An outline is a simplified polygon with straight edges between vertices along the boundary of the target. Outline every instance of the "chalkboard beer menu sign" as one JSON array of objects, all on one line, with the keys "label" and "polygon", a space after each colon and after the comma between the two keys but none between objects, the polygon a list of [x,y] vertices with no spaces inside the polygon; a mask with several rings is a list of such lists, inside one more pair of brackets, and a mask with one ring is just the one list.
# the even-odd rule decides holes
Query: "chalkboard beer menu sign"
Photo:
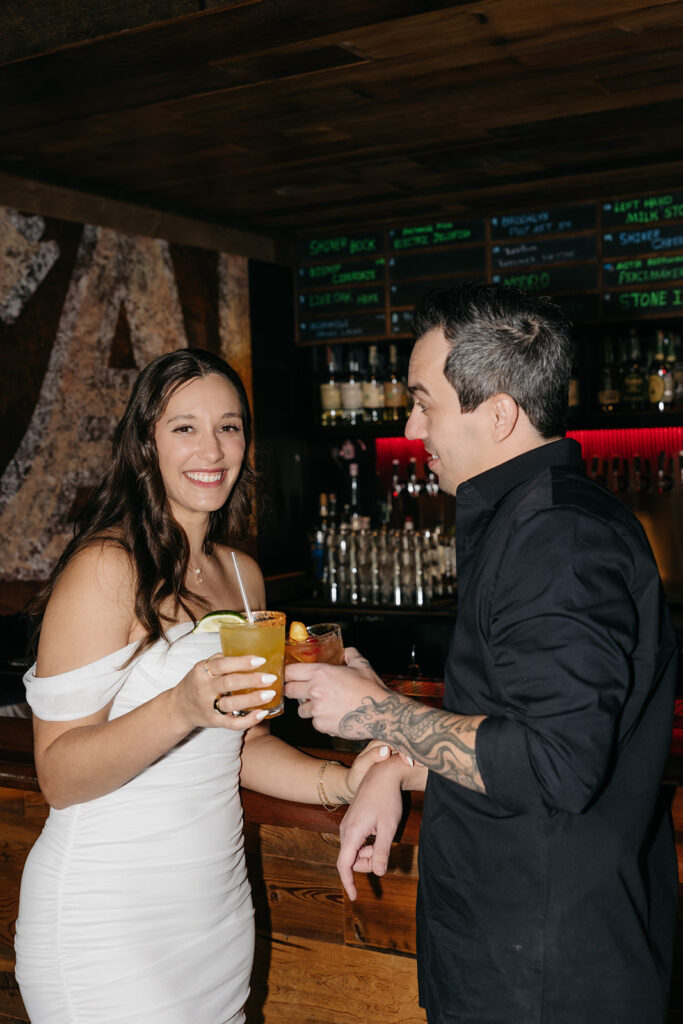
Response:
[{"label": "chalkboard beer menu sign", "polygon": [[497,269],[506,269],[545,265],[580,260],[597,260],[596,237],[579,237],[573,238],[563,238],[541,241],[512,242],[505,244],[496,244],[492,246],[492,266]]},{"label": "chalkboard beer menu sign", "polygon": [[683,220],[683,193],[674,192],[660,195],[615,200],[602,203],[602,225],[604,229],[619,226],[627,227],[632,225],[657,224],[664,224],[672,220]]},{"label": "chalkboard beer menu sign", "polygon": [[387,337],[386,246],[385,231],[371,230],[366,232],[344,232],[307,238],[298,244],[297,295],[297,317],[298,339],[300,343],[317,343],[342,340],[363,340]]},{"label": "chalkboard beer menu sign", "polygon": [[384,287],[362,288],[356,288],[340,286],[334,289],[310,292],[304,292],[299,295],[299,304],[302,314],[306,315],[357,310],[383,310],[385,305]]},{"label": "chalkboard beer menu sign", "polygon": [[409,308],[410,313],[418,300],[429,291],[448,286],[458,279],[486,280],[486,226],[483,220],[461,222],[441,221],[391,229],[388,233],[388,250],[389,304],[392,334],[410,333],[410,319],[394,313]]},{"label": "chalkboard beer menu sign", "polygon": [[598,269],[597,260],[587,263],[581,263],[568,266],[553,266],[534,269],[513,270],[502,273],[496,272],[492,274],[492,283],[519,288],[526,291],[538,292],[555,297],[558,293],[597,289],[598,281]]},{"label": "chalkboard beer menu sign", "polygon": [[297,249],[297,310],[299,343],[308,344],[347,340],[373,341],[410,336],[412,309],[420,297],[430,290],[466,280],[488,281],[554,297],[576,322],[627,321],[636,318],[683,315],[683,191],[499,213],[485,219],[442,219],[375,230],[342,232],[303,239]]},{"label": "chalkboard beer menu sign", "polygon": [[640,285],[651,285],[670,282],[683,281],[683,253],[677,255],[653,256],[617,259],[603,263],[602,272],[603,287],[636,287]]},{"label": "chalkboard beer menu sign", "polygon": [[594,203],[588,203],[519,213],[501,214],[491,218],[491,241],[512,240],[523,238],[527,239],[545,235],[557,235],[578,233],[587,230],[596,230],[596,207]]},{"label": "chalkboard beer menu sign", "polygon": [[395,282],[427,278],[431,279],[443,276],[468,274],[483,274],[486,270],[486,250],[484,245],[474,247],[452,248],[442,250],[422,251],[399,255],[391,255],[388,260],[390,281]]},{"label": "chalkboard beer menu sign", "polygon": [[383,250],[383,233],[379,231],[371,231],[366,233],[342,233],[337,235],[312,238],[302,241],[299,245],[299,261],[303,263],[317,260],[342,259],[374,255],[381,255]]},{"label": "chalkboard beer menu sign", "polygon": [[345,286],[384,283],[386,268],[386,261],[383,256],[375,259],[346,262],[337,261],[301,266],[298,270],[298,282],[300,290],[324,286],[332,286],[336,287]]},{"label": "chalkboard beer menu sign", "polygon": [[683,249],[683,224],[676,225],[613,229],[603,234],[602,241],[603,256],[611,257],[623,255],[632,252],[639,253],[658,253],[674,250]]},{"label": "chalkboard beer menu sign", "polygon": [[478,242],[483,244],[485,240],[485,225],[483,220],[459,223],[445,220],[426,224],[412,225],[391,229],[389,233],[389,247],[391,252],[402,252],[415,249],[432,249],[436,247],[449,246]]},{"label": "chalkboard beer menu sign", "polygon": [[343,316],[320,318],[309,320],[300,319],[298,325],[301,342],[325,342],[348,339],[375,338],[384,337],[386,329],[386,318],[384,313],[378,314],[366,314],[354,316]]},{"label": "chalkboard beer menu sign", "polygon": [[683,311],[683,286],[674,288],[656,288],[633,290],[627,290],[613,293],[608,292],[603,295],[603,317],[613,317],[627,315],[629,319],[638,318],[649,318],[656,314],[682,315]]}]

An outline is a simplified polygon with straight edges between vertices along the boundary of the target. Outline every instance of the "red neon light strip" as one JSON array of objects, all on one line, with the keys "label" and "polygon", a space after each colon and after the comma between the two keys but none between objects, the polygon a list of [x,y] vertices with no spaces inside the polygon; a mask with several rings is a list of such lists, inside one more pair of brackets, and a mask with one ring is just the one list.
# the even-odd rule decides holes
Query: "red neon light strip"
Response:
[{"label": "red neon light strip", "polygon": [[[594,458],[609,459],[615,456],[628,459],[637,454],[656,463],[658,453],[663,452],[667,455],[673,455],[683,450],[683,427],[666,427],[628,428],[592,430],[569,430],[566,435],[581,443],[584,460],[589,461]],[[427,458],[423,443],[400,437],[376,439],[377,468],[384,483],[388,485],[391,478],[392,459],[399,459],[401,475],[405,475],[408,461],[412,455],[417,459],[418,476],[424,477],[424,464]]]}]

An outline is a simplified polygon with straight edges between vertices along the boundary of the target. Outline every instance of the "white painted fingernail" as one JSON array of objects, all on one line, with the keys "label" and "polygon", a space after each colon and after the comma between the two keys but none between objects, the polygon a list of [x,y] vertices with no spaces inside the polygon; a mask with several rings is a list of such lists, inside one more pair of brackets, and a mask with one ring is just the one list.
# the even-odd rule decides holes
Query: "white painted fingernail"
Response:
[{"label": "white painted fingernail", "polygon": [[260,698],[265,701],[272,699],[275,695],[275,690],[265,690],[260,692]]},{"label": "white painted fingernail", "polygon": [[264,657],[256,656],[251,658],[250,662],[251,666],[255,668],[265,664],[266,659]]},{"label": "white painted fingernail", "polygon": [[256,715],[256,717],[257,721],[261,721],[263,719],[267,716],[268,712],[265,708],[264,710],[259,711]]},{"label": "white painted fingernail", "polygon": [[414,766],[414,760],[411,755],[406,755],[406,756],[407,761],[410,767]]},{"label": "white painted fingernail", "polygon": [[389,750],[388,746],[384,745],[385,746],[380,747],[379,752],[380,756],[384,757],[388,755]]},{"label": "white painted fingernail", "polygon": [[277,679],[277,675],[270,673],[263,673],[261,676],[262,683],[267,684],[275,682]]}]

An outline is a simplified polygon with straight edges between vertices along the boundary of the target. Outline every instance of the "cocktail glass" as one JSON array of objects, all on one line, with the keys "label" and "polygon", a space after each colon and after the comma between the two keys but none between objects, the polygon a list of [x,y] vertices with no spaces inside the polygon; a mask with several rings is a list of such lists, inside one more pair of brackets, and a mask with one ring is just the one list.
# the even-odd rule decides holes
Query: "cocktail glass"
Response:
[{"label": "cocktail glass", "polygon": [[300,662],[308,663],[321,662],[336,665],[344,665],[344,652],[340,625],[336,623],[324,623],[307,626],[308,637],[304,640],[298,641],[287,638],[285,644],[285,664]]},{"label": "cocktail glass", "polygon": [[[284,703],[282,690],[283,680],[285,625],[286,616],[283,612],[273,611],[257,611],[253,613],[254,621],[226,620],[220,624],[221,645],[224,655],[235,656],[247,655],[260,656],[266,659],[265,664],[257,670],[260,678],[261,673],[271,673],[277,676],[277,681],[266,687],[275,689],[275,696],[270,702],[259,706],[268,710],[267,718],[273,718],[283,713]],[[264,683],[259,685],[234,692],[256,692],[264,689]]]}]

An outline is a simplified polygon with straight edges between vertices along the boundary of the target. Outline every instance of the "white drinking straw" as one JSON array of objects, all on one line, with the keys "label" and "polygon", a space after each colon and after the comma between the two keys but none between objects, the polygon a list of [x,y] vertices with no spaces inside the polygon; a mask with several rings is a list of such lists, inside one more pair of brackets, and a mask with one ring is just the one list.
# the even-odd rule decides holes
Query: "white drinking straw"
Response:
[{"label": "white drinking straw", "polygon": [[232,556],[238,583],[242,599],[249,623],[254,623],[254,617],[249,605],[245,589],[238,566],[235,553],[233,550]]}]

